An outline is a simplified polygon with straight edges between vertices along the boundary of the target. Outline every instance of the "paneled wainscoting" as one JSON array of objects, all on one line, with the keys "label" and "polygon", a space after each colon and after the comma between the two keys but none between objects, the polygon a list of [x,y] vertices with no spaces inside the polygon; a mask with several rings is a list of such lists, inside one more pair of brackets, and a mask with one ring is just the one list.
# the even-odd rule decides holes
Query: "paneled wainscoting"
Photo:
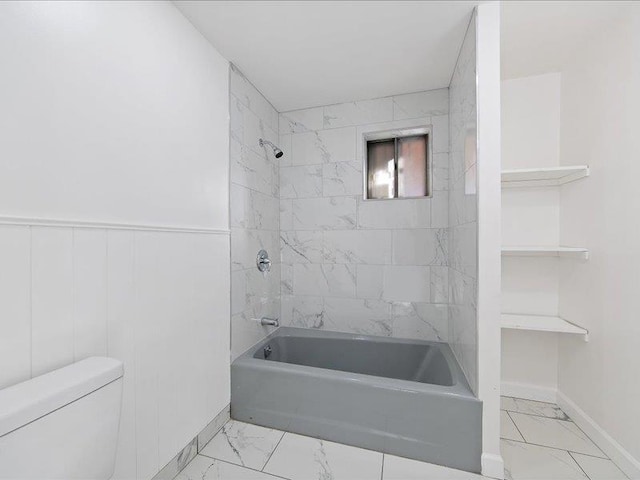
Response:
[{"label": "paneled wainscoting", "polygon": [[33,221],[24,220],[10,225],[0,220],[0,388],[31,378],[90,356],[108,356],[124,361],[125,374],[118,451],[114,479],[151,478],[210,422],[229,402],[229,360],[230,265],[228,232],[135,226]]}]

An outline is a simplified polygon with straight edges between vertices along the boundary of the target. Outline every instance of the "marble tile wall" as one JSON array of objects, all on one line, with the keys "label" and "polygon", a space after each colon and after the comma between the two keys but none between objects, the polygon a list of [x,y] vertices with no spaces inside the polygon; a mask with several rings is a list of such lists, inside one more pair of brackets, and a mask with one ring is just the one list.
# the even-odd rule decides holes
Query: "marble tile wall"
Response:
[{"label": "marble tile wall", "polygon": [[448,248],[449,258],[448,280],[449,288],[448,296],[449,310],[449,342],[473,390],[477,390],[477,202],[476,161],[476,64],[475,23],[476,19],[474,14],[464,40],[449,89],[450,99],[450,154],[451,158],[449,176]]},{"label": "marble tile wall", "polygon": [[[256,320],[262,316],[280,317],[279,194],[280,189],[278,160],[274,156],[270,148],[259,147],[259,137],[278,144],[278,113],[272,106],[235,66],[231,65],[230,74],[230,214],[231,236],[231,293],[232,297],[231,342],[232,359],[269,334],[272,328],[260,326]],[[257,252],[261,249],[267,250],[272,261],[271,271],[264,274],[258,271],[255,264]]]},{"label": "marble tile wall", "polygon": [[[283,325],[387,336],[448,340],[448,271],[449,107],[448,88],[397,96],[286,112],[279,115],[279,142],[285,153],[279,164],[280,203],[281,311]],[[433,127],[433,198],[363,201],[362,159],[357,158],[357,128],[416,118],[416,126],[427,123]]]}]

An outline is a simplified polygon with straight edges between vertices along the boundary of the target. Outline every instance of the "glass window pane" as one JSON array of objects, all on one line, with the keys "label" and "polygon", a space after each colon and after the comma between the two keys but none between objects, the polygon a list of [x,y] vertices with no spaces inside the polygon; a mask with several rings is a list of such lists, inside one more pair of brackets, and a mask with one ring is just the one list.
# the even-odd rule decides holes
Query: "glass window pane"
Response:
[{"label": "glass window pane", "polygon": [[398,197],[416,197],[428,195],[427,160],[427,135],[421,135],[419,136],[405,137],[397,139],[398,145]]},{"label": "glass window pane", "polygon": [[367,142],[367,198],[395,198],[395,141],[392,139],[383,141]]}]

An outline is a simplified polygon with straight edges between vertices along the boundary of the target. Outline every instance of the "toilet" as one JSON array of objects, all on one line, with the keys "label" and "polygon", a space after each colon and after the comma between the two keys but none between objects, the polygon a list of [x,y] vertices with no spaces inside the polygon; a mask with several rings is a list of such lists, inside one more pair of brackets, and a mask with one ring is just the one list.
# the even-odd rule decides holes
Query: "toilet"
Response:
[{"label": "toilet", "polygon": [[122,362],[111,358],[92,357],[10,387],[0,390],[0,479],[59,479],[106,480],[113,476],[121,406],[123,367]]}]

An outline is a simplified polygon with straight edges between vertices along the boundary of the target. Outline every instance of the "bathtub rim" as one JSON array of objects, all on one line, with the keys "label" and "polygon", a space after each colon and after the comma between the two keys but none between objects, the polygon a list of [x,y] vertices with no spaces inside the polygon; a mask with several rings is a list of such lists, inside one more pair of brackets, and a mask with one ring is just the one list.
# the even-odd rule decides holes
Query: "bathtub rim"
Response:
[{"label": "bathtub rim", "polygon": [[[386,337],[354,333],[349,333],[293,327],[280,327],[265,338],[250,348],[232,362],[232,367],[249,367],[265,371],[277,371],[300,375],[306,375],[322,378],[340,379],[349,383],[360,383],[375,384],[381,388],[390,388],[412,392],[427,392],[431,394],[446,396],[456,396],[481,402],[472,391],[449,345],[445,342]],[[270,361],[254,357],[262,349],[275,337],[305,337],[335,339],[348,339],[365,341],[369,340],[380,343],[413,344],[432,346],[438,348],[444,356],[451,373],[453,385],[448,386],[372,375],[276,361]]]}]

